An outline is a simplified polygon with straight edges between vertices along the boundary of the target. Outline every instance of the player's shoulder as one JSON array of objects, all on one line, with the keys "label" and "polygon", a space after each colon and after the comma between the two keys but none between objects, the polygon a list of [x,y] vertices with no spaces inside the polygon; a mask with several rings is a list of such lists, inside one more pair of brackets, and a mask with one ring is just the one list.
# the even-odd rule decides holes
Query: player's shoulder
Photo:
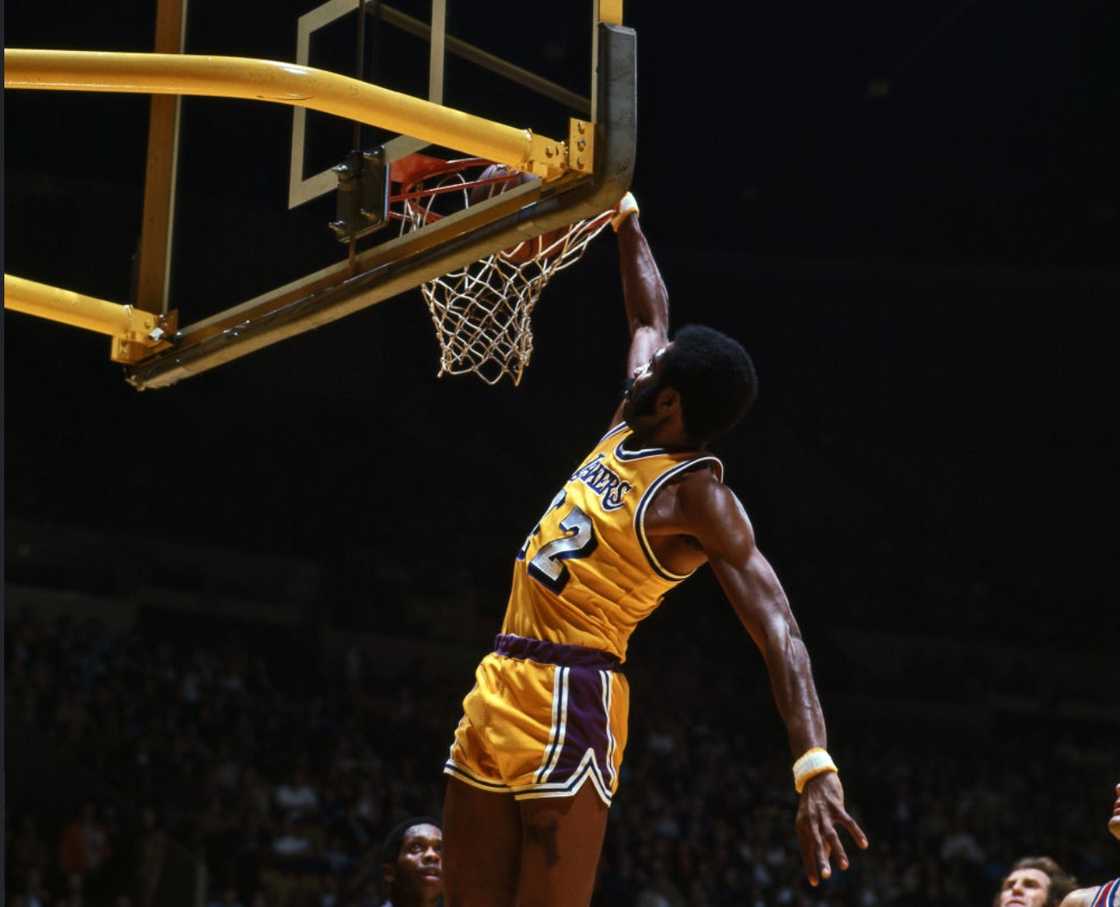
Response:
[{"label": "player's shoulder", "polygon": [[1060,907],[1096,907],[1101,890],[1101,886],[1079,889],[1068,894],[1062,901]]},{"label": "player's shoulder", "polygon": [[687,493],[696,496],[714,494],[727,489],[723,482],[721,465],[713,458],[709,459],[700,457],[690,463],[691,468],[684,469],[679,475],[674,478],[674,484],[683,490],[688,489]]},{"label": "player's shoulder", "polygon": [[1095,889],[1090,902],[1093,907],[1120,907],[1120,876]]},{"label": "player's shoulder", "polygon": [[722,473],[717,461],[712,463],[698,462],[696,468],[683,472],[675,483],[676,498],[682,513],[691,521],[720,524],[743,513],[742,505],[733,491],[723,482]]}]

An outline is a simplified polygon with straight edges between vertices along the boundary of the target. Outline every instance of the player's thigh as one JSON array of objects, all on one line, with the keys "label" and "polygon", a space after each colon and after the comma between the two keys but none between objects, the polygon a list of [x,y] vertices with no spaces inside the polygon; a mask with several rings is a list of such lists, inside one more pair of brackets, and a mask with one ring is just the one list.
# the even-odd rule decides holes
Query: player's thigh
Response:
[{"label": "player's thigh", "polygon": [[484,792],[449,776],[446,789],[443,814],[443,848],[442,859],[446,907],[514,907],[518,876],[522,835],[520,812],[511,794]]},{"label": "player's thigh", "polygon": [[518,907],[588,907],[593,892],[609,811],[589,782],[573,797],[528,799],[519,801],[522,821],[522,840],[520,874],[518,888]]}]

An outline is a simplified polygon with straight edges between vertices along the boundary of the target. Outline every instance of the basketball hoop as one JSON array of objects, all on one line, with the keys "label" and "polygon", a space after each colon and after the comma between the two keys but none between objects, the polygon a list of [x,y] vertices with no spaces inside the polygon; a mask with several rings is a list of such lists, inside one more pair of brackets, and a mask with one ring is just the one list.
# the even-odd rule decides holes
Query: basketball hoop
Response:
[{"label": "basketball hoop", "polygon": [[[533,353],[531,314],[543,290],[555,274],[578,261],[590,243],[610,222],[610,211],[504,249],[420,286],[432,318],[440,348],[440,376],[473,373],[492,386],[508,375],[516,387]],[[475,158],[451,161],[415,155],[394,164],[393,177],[400,190],[392,196],[390,217],[401,220],[401,235],[418,229],[513,186],[527,178],[520,172],[496,167],[491,161]]]}]

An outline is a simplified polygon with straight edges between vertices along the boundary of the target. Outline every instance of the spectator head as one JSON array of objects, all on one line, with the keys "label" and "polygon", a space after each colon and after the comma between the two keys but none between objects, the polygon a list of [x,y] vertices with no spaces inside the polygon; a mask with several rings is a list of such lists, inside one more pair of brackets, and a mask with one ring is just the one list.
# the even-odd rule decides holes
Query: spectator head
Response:
[{"label": "spectator head", "polygon": [[404,820],[391,831],[385,840],[382,851],[383,876],[389,899],[395,907],[418,907],[422,905],[433,905],[443,892],[442,867],[442,831],[438,821],[432,817],[419,816]]},{"label": "spectator head", "polygon": [[1075,881],[1050,857],[1026,857],[1016,862],[1001,884],[996,907],[1057,907],[1069,892],[1076,887]]}]

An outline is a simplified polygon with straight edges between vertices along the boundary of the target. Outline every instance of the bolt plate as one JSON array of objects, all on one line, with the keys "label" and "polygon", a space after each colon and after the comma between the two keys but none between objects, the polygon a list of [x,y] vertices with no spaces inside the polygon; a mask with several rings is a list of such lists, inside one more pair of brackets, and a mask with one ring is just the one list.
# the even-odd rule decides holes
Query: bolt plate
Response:
[{"label": "bolt plate", "polygon": [[593,173],[595,152],[594,146],[595,128],[593,123],[575,118],[571,118],[570,122],[568,148],[568,162],[569,168],[578,172],[588,174]]}]

